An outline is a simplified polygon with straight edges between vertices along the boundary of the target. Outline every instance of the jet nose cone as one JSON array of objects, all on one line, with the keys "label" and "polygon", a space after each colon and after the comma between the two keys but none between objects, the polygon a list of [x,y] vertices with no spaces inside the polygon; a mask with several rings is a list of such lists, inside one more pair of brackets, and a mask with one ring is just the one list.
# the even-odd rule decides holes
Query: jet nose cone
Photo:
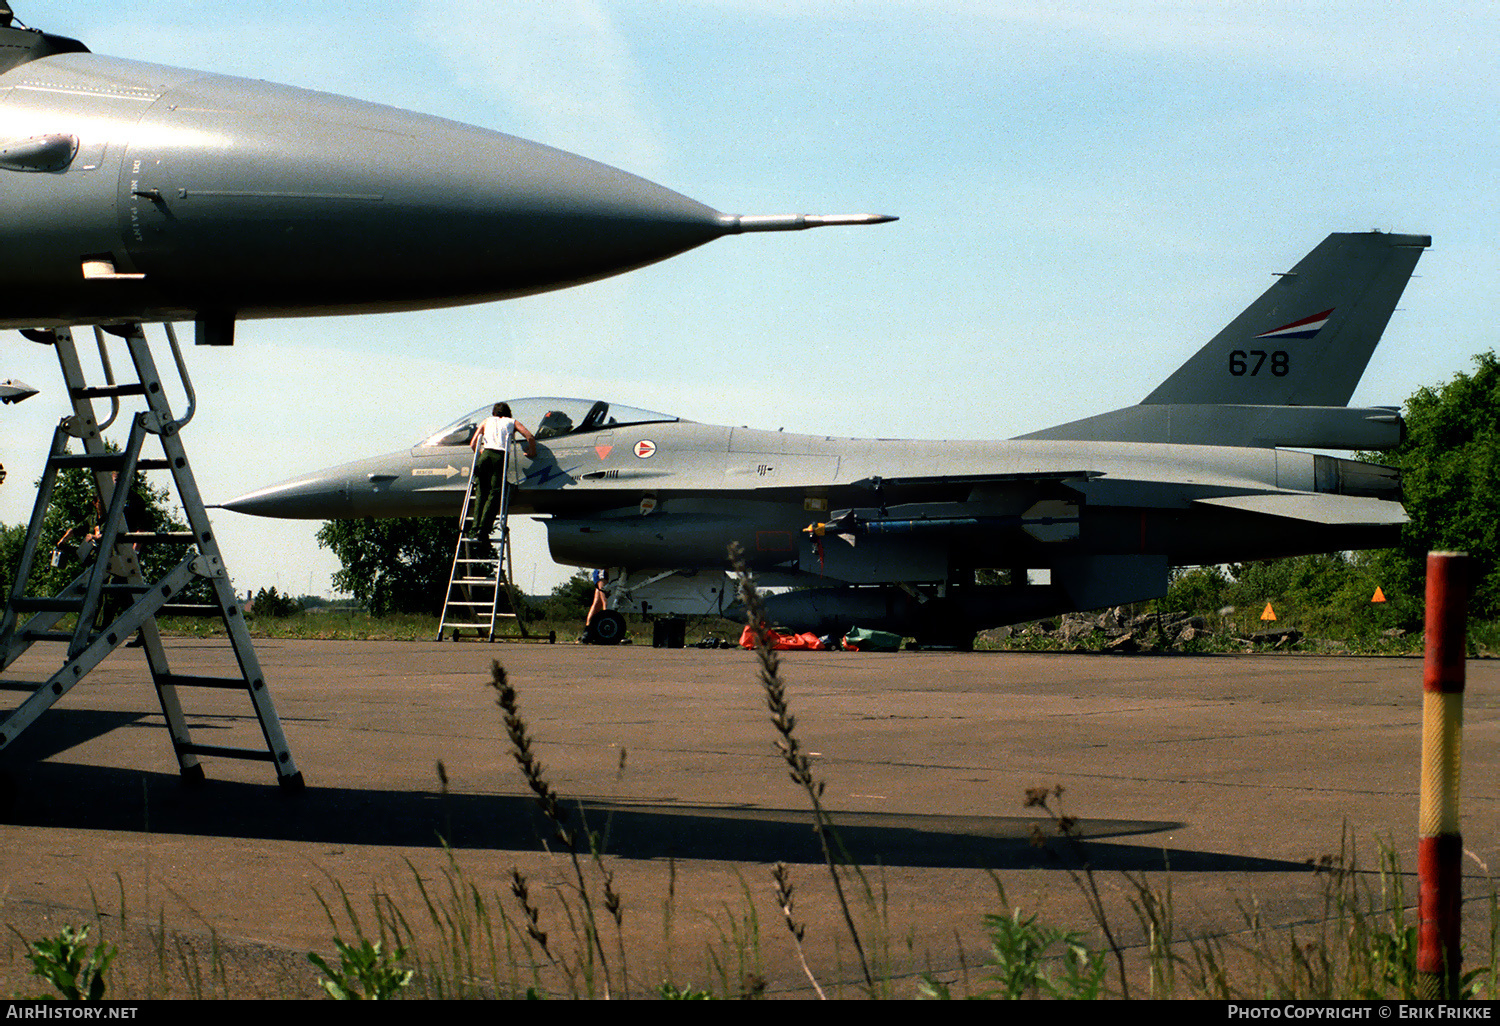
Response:
[{"label": "jet nose cone", "polygon": [[476,163],[486,165],[483,183],[464,178],[451,182],[451,196],[468,209],[467,228],[483,227],[481,261],[500,277],[514,279],[521,290],[538,291],[606,277],[665,259],[729,233],[721,214],[713,208],[646,179],[581,156],[509,136],[466,127],[463,143],[476,148]]},{"label": "jet nose cone", "polygon": [[282,482],[242,495],[221,504],[222,508],[245,514],[267,517],[295,519],[336,519],[351,516],[352,508],[347,480],[325,475],[315,475]]},{"label": "jet nose cone", "polygon": [[211,75],[180,85],[142,120],[141,135],[152,142],[132,146],[131,166],[141,162],[148,176],[121,198],[132,215],[131,256],[150,281],[183,283],[185,291],[201,293],[236,279],[252,302],[221,301],[250,317],[303,307],[327,313],[342,309],[409,309],[516,297],[595,280],[669,257],[728,233],[716,210],[649,181],[587,158],[487,129],[349,99]]}]

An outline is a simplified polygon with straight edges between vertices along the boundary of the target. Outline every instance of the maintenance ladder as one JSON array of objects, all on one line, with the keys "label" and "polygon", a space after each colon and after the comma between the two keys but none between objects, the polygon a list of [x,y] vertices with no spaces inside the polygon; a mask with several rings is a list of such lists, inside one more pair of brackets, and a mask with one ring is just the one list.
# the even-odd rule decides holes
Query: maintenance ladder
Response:
[{"label": "maintenance ladder", "polygon": [[[293,760],[179,435],[194,413],[197,401],[171,324],[165,328],[189,406],[185,417],[174,419],[141,324],[129,324],[107,330],[125,339],[139,381],[116,384],[103,330],[94,328],[106,385],[88,387],[71,331],[66,328],[23,332],[30,339],[55,346],[74,412],[56,428],[17,569],[0,622],[0,671],[8,668],[37,641],[67,646],[62,666],[44,682],[19,682],[32,693],[0,723],[1,751],[119,646],[139,634],[184,781],[202,781],[201,755],[271,762],[283,790],[301,791],[304,781]],[[83,556],[79,574],[54,597],[25,595],[41,541],[44,519],[59,473],[72,467],[90,471],[98,493],[102,518],[96,543]],[[156,620],[159,615],[218,615],[223,619],[240,675],[216,677],[177,674],[171,671]],[[265,749],[204,744],[193,741],[178,691],[194,687],[243,690],[249,697],[265,743]],[[126,506],[137,471],[169,470],[189,531],[162,533],[132,531],[126,520]],[[156,545],[179,546],[185,554],[159,581],[147,581],[136,548]],[[133,416],[124,448],[111,453],[102,434],[116,420],[124,397],[143,398],[146,408]],[[210,604],[174,602],[193,582],[205,582],[213,595]],[[159,440],[161,459],[142,458],[141,450],[148,436]],[[102,425],[95,418],[93,400],[108,399],[113,409]],[[81,439],[83,454],[68,453],[71,438]],[[71,615],[72,629],[57,629]]]},{"label": "maintenance ladder", "polygon": [[511,450],[507,447],[501,478],[500,508],[496,521],[496,531],[488,537],[479,537],[478,511],[475,499],[478,449],[471,461],[468,482],[459,519],[459,531],[437,639],[442,641],[445,632],[452,629],[452,640],[460,640],[462,630],[473,630],[486,641],[497,641],[496,629],[500,620],[515,620],[521,639],[531,640],[523,619],[519,614],[521,607],[513,585],[509,522]]}]

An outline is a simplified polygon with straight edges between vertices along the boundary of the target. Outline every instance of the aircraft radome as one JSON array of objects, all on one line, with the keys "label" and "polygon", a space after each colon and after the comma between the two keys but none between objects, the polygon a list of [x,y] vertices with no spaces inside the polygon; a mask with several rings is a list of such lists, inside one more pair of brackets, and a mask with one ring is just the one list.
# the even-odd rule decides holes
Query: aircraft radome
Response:
[{"label": "aircraft radome", "polygon": [[[769,615],[796,630],[846,630],[853,625],[899,631],[923,642],[964,645],[986,627],[1162,596],[1172,567],[1392,545],[1404,520],[1399,474],[1389,467],[1286,448],[1377,450],[1398,445],[1404,428],[1397,408],[1346,406],[1424,247],[1428,236],[1365,233],[1330,235],[1139,404],[1003,441],[862,440],[714,426],[606,402],[552,398],[509,400],[518,419],[537,433],[537,457],[512,454],[513,512],[544,514],[552,557],[563,564],[611,569],[611,608],[665,615],[722,612],[735,600],[725,569],[727,545],[738,542],[762,586],[795,588],[769,600]],[[469,438],[487,406],[398,452],[308,474],[234,499],[226,508],[264,516],[326,518],[457,515],[469,477]],[[1010,585],[976,585],[976,569],[1012,569]],[[1023,583],[1040,568],[1051,572],[1048,584]]]},{"label": "aircraft radome", "polygon": [[727,234],[895,220],[883,215],[728,215],[623,171],[560,150],[480,128],[324,93],[98,55],[76,40],[19,27],[6,0],[0,0],[0,283],[0,329],[153,321],[194,321],[199,342],[229,343],[236,319],[414,310],[521,297],[605,278],[670,257]]}]

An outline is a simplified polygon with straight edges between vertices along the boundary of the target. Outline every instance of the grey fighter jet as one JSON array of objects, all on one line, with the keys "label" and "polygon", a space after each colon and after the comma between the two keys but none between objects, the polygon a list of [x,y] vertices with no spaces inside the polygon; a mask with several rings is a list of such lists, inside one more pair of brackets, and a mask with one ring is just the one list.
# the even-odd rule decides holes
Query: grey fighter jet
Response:
[{"label": "grey fighter jet", "polygon": [[602,163],[496,132],[323,93],[97,55],[78,41],[20,27],[7,4],[0,2],[0,320],[0,329],[151,321],[194,321],[199,342],[231,343],[235,319],[426,309],[520,297],[604,278],[673,256],[724,235],[894,220],[882,215],[729,215]]},{"label": "grey fighter jet", "polygon": [[0,383],[0,403],[7,404],[18,403],[37,394],[39,391],[19,380],[9,379]]},{"label": "grey fighter jet", "polygon": [[[563,564],[611,569],[614,607],[664,614],[724,611],[734,600],[724,573],[727,545],[736,542],[764,585],[794,588],[770,601],[772,616],[794,629],[886,628],[932,642],[963,643],[985,627],[1156,597],[1166,593],[1169,568],[1391,545],[1405,519],[1398,473],[1389,467],[1286,448],[1377,450],[1398,445],[1404,428],[1396,408],[1346,406],[1429,237],[1371,233],[1331,235],[1138,405],[1003,441],[929,441],[839,438],[706,425],[603,401],[523,398],[509,404],[537,436],[537,457],[512,456],[513,512],[544,513],[552,557]],[[227,508],[264,516],[326,518],[455,515],[471,469],[468,440],[487,408],[465,416],[407,449],[316,472],[236,498]],[[1010,585],[976,585],[976,569],[1011,569]],[[1051,581],[1027,584],[1043,568]]]}]

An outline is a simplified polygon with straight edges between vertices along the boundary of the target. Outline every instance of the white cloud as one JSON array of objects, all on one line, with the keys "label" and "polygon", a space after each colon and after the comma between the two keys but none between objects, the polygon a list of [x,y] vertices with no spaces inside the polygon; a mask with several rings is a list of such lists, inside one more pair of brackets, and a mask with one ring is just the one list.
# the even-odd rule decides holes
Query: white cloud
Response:
[{"label": "white cloud", "polygon": [[805,0],[681,0],[698,6],[735,12],[747,18],[761,17],[813,23],[886,24],[911,21],[914,35],[929,43],[940,37],[961,53],[985,52],[997,60],[1025,59],[1040,41],[1068,50],[1104,48],[1122,53],[1155,54],[1191,63],[1208,62],[1263,68],[1269,75],[1290,70],[1351,80],[1419,79],[1430,84],[1494,83],[1493,42],[1500,33],[1500,8],[1486,0],[1459,0],[1422,4],[1394,4],[1378,0],[1273,0],[1017,0],[1001,3],[985,0]]},{"label": "white cloud", "polygon": [[661,164],[661,135],[636,62],[624,37],[618,32],[604,4],[591,0],[550,0],[545,4],[522,0],[426,0],[418,6],[414,19],[464,88],[485,94],[514,111],[526,124],[518,133],[644,174],[654,174]]}]

